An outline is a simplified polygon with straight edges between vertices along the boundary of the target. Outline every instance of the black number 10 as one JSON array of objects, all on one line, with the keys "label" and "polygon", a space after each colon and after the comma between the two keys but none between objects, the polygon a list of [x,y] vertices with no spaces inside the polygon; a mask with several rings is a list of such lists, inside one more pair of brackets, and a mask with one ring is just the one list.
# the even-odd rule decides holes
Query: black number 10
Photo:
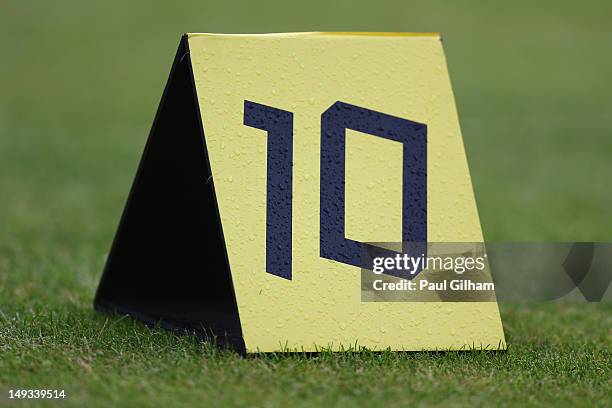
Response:
[{"label": "black number 10", "polygon": [[[341,102],[336,102],[321,115],[320,186],[320,257],[363,268],[370,268],[368,256],[376,255],[389,256],[393,251],[345,238],[345,162],[346,128],[403,143],[402,188],[402,239],[405,251],[423,253],[427,240],[427,129],[426,125]],[[267,148],[266,262],[266,272],[287,279],[292,279],[292,223],[293,113],[272,107],[244,100],[244,125],[267,131],[268,135]]]}]

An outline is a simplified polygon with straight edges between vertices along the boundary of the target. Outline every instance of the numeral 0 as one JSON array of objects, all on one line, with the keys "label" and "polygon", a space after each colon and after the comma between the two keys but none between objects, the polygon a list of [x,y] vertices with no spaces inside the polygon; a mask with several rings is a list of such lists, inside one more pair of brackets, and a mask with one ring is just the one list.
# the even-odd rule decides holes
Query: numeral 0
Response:
[{"label": "numeral 0", "polygon": [[[320,257],[363,268],[371,268],[371,258],[375,256],[391,256],[396,252],[369,244],[345,238],[345,162],[346,128],[403,143],[402,186],[402,231],[403,251],[420,255],[425,253],[427,238],[427,129],[426,125],[337,101],[321,115],[320,192]],[[267,150],[266,264],[266,272],[287,279],[292,279],[292,221],[293,113],[272,107],[244,100],[244,125],[267,131],[268,135]]]}]

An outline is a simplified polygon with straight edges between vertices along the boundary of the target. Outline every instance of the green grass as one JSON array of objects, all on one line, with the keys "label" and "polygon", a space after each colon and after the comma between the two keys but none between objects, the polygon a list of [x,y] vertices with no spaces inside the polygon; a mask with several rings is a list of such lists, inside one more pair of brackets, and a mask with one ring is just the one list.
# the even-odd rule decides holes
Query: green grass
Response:
[{"label": "green grass", "polygon": [[217,352],[189,338],[147,328],[131,320],[93,313],[91,301],[181,33],[187,31],[251,32],[326,30],[442,31],[486,239],[493,241],[611,241],[612,112],[610,2],[467,2],[313,1],[293,4],[277,2],[137,2],[23,2],[9,0],[2,3],[0,52],[0,406],[8,388],[64,388],[72,405],[144,404],[313,405],[523,405],[610,406],[612,392],[611,373],[612,311],[611,304],[502,304],[502,316],[510,348],[507,353],[397,353],[323,354],[315,358],[296,355],[241,358],[233,354]]},{"label": "green grass", "polygon": [[158,330],[151,330],[129,319],[94,314],[85,304],[39,305],[8,307],[0,316],[3,343],[0,381],[8,387],[66,388],[70,404],[113,403],[140,405],[153,402],[162,406],[169,404],[258,405],[274,406],[292,404],[303,406],[329,405],[398,406],[448,403],[475,406],[489,405],[513,406],[553,404],[557,406],[610,406],[610,360],[608,329],[612,323],[612,308],[593,305],[580,307],[552,304],[535,307],[507,307],[503,316],[511,348],[506,352],[419,353],[367,352],[354,354],[324,353],[314,357],[299,355],[274,355],[243,358],[229,352],[220,352],[188,337],[177,336]]}]

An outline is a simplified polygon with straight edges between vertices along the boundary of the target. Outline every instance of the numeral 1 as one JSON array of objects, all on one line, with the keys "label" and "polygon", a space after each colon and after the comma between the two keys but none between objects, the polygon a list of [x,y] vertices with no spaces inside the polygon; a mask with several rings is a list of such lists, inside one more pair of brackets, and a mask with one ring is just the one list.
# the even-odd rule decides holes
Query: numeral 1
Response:
[{"label": "numeral 1", "polygon": [[244,100],[244,125],[267,131],[268,135],[267,146],[267,187],[266,210],[266,272],[287,279],[292,280],[292,179],[293,156],[292,152],[293,142],[293,113],[272,107]]}]

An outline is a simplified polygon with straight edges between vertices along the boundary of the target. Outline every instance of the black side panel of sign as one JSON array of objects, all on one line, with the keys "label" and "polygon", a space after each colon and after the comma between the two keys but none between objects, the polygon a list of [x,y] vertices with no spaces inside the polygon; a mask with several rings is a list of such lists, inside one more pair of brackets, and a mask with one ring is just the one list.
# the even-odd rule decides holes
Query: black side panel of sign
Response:
[{"label": "black side panel of sign", "polygon": [[245,347],[227,257],[196,96],[187,41],[185,36],[181,43],[115,238],[94,303],[96,309],[128,314],[149,324],[158,324],[164,328],[188,332],[209,340],[213,335],[218,345],[228,346],[243,354]]}]

